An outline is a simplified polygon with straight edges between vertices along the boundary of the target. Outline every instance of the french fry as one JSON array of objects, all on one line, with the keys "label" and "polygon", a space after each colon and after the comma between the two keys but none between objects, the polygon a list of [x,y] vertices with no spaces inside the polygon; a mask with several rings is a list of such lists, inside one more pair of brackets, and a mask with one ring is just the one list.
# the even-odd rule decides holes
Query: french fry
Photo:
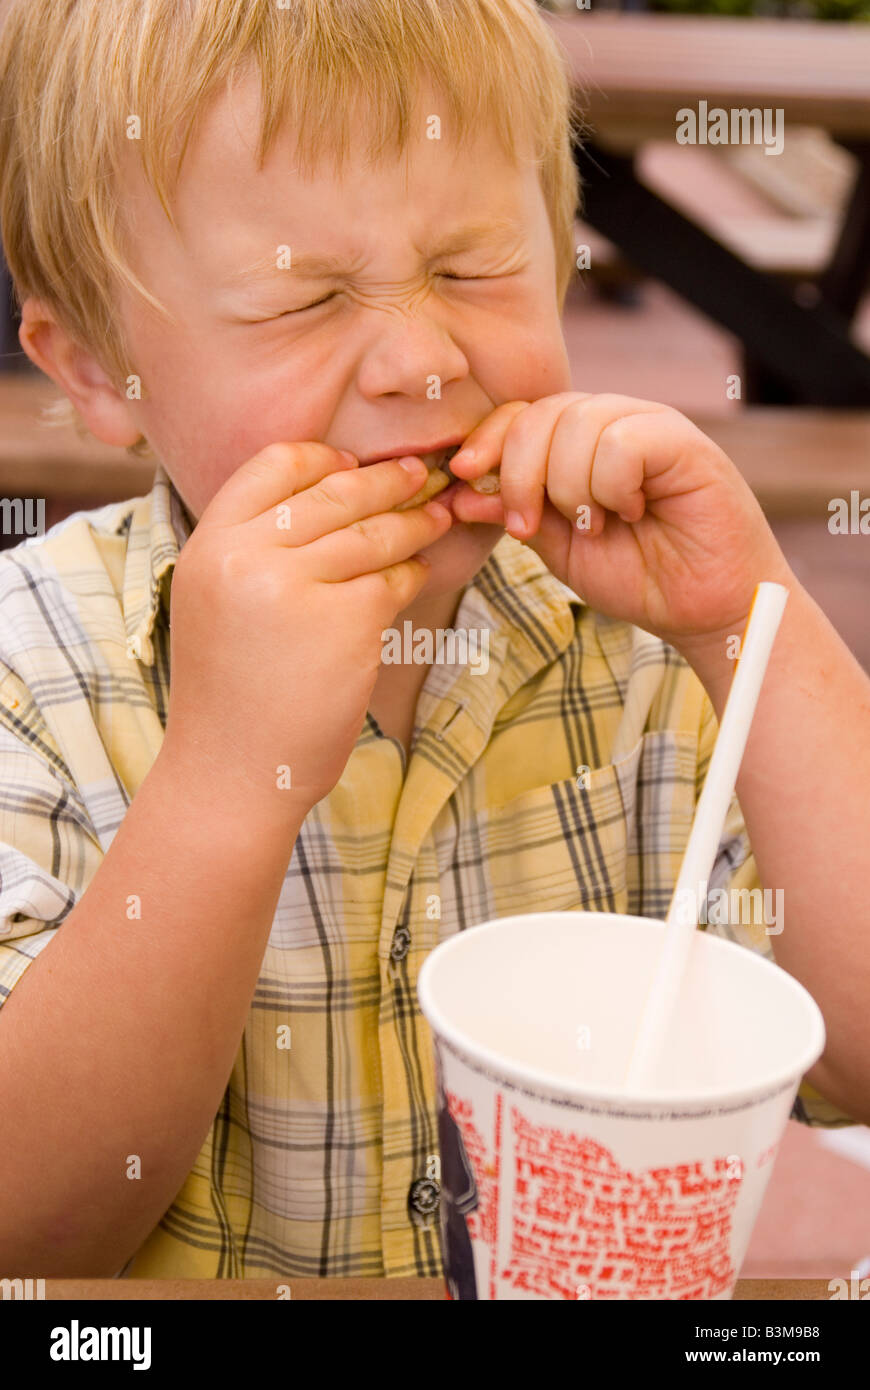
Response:
[{"label": "french fry", "polygon": [[[471,480],[466,480],[473,491],[483,495],[492,495],[500,493],[500,480],[497,472],[490,472],[477,479]],[[458,448],[451,450],[447,457],[446,464],[448,471],[451,460],[458,451]],[[450,475],[455,480],[455,475]]]},{"label": "french fry", "polygon": [[434,469],[429,474],[424,486],[411,498],[393,508],[393,512],[401,512],[424,504],[448,487],[452,480],[442,469]]},{"label": "french fry", "polygon": [[[400,512],[422,505],[443,491],[455,481],[460,481],[449,470],[450,459],[459,451],[460,446],[456,446],[447,454],[443,468],[433,469],[429,474],[425,484],[413,497],[393,508],[394,512]],[[467,483],[476,493],[484,495],[494,495],[500,493],[500,480],[497,473],[491,472]]]},{"label": "french fry", "polygon": [[500,493],[500,479],[496,473],[488,473],[475,480],[470,480],[469,485],[475,492],[485,495],[492,495]]}]

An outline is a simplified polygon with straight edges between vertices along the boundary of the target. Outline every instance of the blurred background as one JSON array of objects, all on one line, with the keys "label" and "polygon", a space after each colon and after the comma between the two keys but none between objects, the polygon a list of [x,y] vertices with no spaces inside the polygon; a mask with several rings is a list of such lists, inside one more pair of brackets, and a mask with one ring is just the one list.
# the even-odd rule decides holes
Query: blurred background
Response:
[{"label": "blurred background", "polygon": [[[870,486],[870,0],[801,0],[793,4],[753,0],[588,0],[541,0],[568,58],[585,135],[576,152],[584,190],[576,228],[578,274],[563,316],[576,390],[617,392],[668,403],[684,412],[720,443],[753,487],[790,563],[865,668],[870,671],[870,540],[856,521],[845,535],[831,530],[831,503],[844,498],[856,518]],[[870,1129],[812,1130],[790,1123],[742,1274],[746,1277],[827,1277],[870,1272]],[[40,411],[59,394],[20,351],[7,271],[0,260],[0,498],[44,499],[47,528],[72,512],[148,492],[154,464],[41,422]],[[713,109],[758,111],[732,143],[702,142],[701,102]],[[697,143],[677,142],[678,111],[697,111]],[[766,111],[770,137],[780,111],[784,138],[778,153],[763,136]],[[0,548],[20,543],[22,534],[0,534]],[[807,730],[807,758],[819,755]]]}]

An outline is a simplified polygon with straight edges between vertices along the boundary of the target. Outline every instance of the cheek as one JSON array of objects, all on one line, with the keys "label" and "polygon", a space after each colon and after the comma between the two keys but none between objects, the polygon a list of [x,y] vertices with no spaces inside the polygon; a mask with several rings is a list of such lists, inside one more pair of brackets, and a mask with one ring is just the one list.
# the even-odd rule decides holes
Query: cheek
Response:
[{"label": "cheek", "polygon": [[573,389],[571,365],[561,334],[555,342],[551,336],[544,335],[539,341],[524,334],[517,336],[513,350],[508,352],[501,346],[488,371],[481,369],[478,379],[494,405],[515,400],[534,401]]},{"label": "cheek", "polygon": [[328,370],[311,376],[306,362],[298,404],[288,393],[286,365],[273,349],[269,357],[261,350],[258,358],[230,339],[203,343],[194,334],[157,332],[134,316],[133,358],[142,382],[142,399],[131,404],[136,424],[167,471],[191,515],[198,519],[218,492],[241,465],[271,443],[282,440],[312,440],[322,438],[330,416],[318,397],[317,382],[329,381]]},{"label": "cheek", "polygon": [[531,401],[572,389],[571,365],[566,345],[559,322],[556,318],[550,332],[542,333],[538,341],[524,342],[522,352],[518,354],[517,374],[523,389],[517,392],[515,398]]},{"label": "cheek", "polygon": [[155,452],[164,464],[190,511],[199,517],[213,498],[236,471],[268,445],[277,441],[318,438],[316,427],[292,427],[274,396],[268,403],[268,410],[239,397],[228,399],[213,405],[194,398],[164,400],[152,407],[153,420],[143,421],[143,427]]}]

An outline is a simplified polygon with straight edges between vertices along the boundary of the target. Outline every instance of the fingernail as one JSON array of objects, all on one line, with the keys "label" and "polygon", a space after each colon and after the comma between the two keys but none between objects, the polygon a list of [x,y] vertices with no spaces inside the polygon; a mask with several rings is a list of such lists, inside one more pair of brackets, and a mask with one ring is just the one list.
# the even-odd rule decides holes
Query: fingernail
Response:
[{"label": "fingernail", "polygon": [[510,531],[524,529],[524,519],[522,515],[514,511],[510,511],[506,513],[505,522],[506,529]]},{"label": "fingernail", "polygon": [[350,463],[355,463],[358,461],[355,455],[353,455],[350,451],[344,450],[339,450],[340,454],[347,459]]},{"label": "fingernail", "polygon": [[472,448],[467,448],[463,446],[454,456],[450,461],[451,465],[455,461],[474,462],[477,457],[476,451]]},{"label": "fingernail", "polygon": [[419,473],[421,468],[425,469],[425,465],[422,460],[413,456],[407,456],[399,460],[401,467],[410,474],[415,474]]}]

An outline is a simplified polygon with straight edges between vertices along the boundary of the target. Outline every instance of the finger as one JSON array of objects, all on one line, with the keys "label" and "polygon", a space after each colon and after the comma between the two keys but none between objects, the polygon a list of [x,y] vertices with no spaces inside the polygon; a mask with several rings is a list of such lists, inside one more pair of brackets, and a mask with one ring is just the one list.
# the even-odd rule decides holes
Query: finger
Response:
[{"label": "finger", "polygon": [[449,486],[452,480],[443,469],[435,468],[430,470],[423,487],[409,499],[394,506],[391,510],[399,512],[421,505],[435,497]]},{"label": "finger", "polygon": [[385,461],[352,470],[337,471],[324,476],[313,486],[280,503],[264,521],[264,528],[272,526],[282,542],[291,547],[307,545],[325,535],[341,530],[366,517],[389,511],[418,492],[427,479],[426,465],[419,459]]},{"label": "finger", "polygon": [[637,522],[643,515],[648,501],[657,501],[696,489],[709,482],[709,471],[706,462],[698,469],[699,446],[705,438],[699,430],[675,410],[647,414],[633,414],[614,422],[605,428],[599,439],[592,471],[592,490],[597,500],[628,522]]},{"label": "finger", "polygon": [[643,414],[621,417],[605,426],[598,440],[591,475],[591,488],[596,501],[609,510],[618,514],[622,520],[631,523],[639,521],[644,514],[646,503],[643,487],[645,476],[645,459],[656,417]]},{"label": "finger", "polygon": [[578,408],[577,393],[561,393],[540,400],[531,405],[509,424],[503,443],[500,471],[501,495],[506,529],[518,539],[533,534],[539,527],[547,495],[550,444],[561,417],[570,407]]},{"label": "finger", "polygon": [[[547,505],[544,510],[539,528],[535,534],[523,542],[536,552],[552,572],[564,575],[568,574],[572,542],[571,526],[566,525],[565,519],[553,505]],[[581,596],[575,588],[574,592]]]},{"label": "finger", "polygon": [[586,402],[576,402],[562,413],[554,431],[550,444],[547,485],[548,498],[555,509],[583,534],[599,535],[605,526],[606,511],[592,495],[591,482],[593,464],[599,435],[601,414],[590,414],[584,407]]},{"label": "finger", "polygon": [[614,431],[612,438],[617,446],[621,437],[617,425],[624,430],[630,420],[643,416],[648,430],[650,417],[654,413],[661,417],[675,413],[667,407],[625,396],[601,395],[574,402],[562,412],[551,439],[546,492],[553,505],[583,533],[598,535],[605,528],[605,509],[619,512],[621,502],[626,508],[625,520],[636,520],[643,514],[642,471],[638,474],[637,462],[617,454],[618,476],[614,485],[610,477],[610,449],[604,456],[606,467],[601,470],[598,448],[606,432]]},{"label": "finger", "polygon": [[435,500],[404,513],[387,512],[363,518],[345,528],[323,536],[308,547],[312,575],[324,582],[344,582],[366,574],[376,573],[400,563],[436,541],[450,529],[452,522],[450,511]]},{"label": "finger", "polygon": [[431,567],[423,557],[416,555],[406,560],[374,573],[366,574],[347,582],[361,612],[376,614],[380,626],[386,626],[419,595],[431,573]]},{"label": "finger", "polygon": [[467,486],[463,486],[453,497],[451,504],[451,510],[455,520],[461,523],[472,524],[484,524],[504,526],[504,511],[500,494],[490,495],[480,495]]},{"label": "finger", "polygon": [[277,442],[269,445],[241,464],[219,490],[204,510],[199,524],[235,525],[249,521],[264,514],[284,500],[320,482],[324,477],[337,471],[352,471],[360,468],[357,460],[320,442]]},{"label": "finger", "polygon": [[457,479],[469,481],[481,477],[500,463],[502,444],[507,430],[514,418],[529,407],[529,402],[516,401],[501,404],[470,433],[462,447],[450,462],[450,470]]}]

